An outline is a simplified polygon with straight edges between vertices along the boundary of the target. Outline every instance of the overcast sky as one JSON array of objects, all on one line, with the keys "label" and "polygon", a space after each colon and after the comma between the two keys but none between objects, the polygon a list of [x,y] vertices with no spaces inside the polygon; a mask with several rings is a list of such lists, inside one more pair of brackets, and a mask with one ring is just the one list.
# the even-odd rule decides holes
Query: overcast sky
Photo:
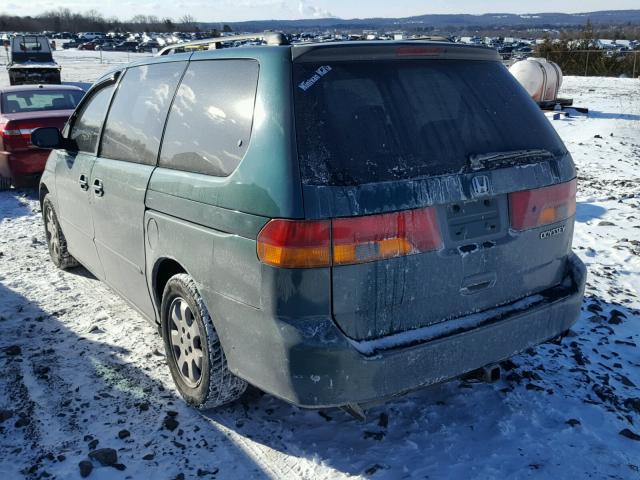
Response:
[{"label": "overcast sky", "polygon": [[497,13],[583,12],[587,11],[640,8],[640,0],[539,0],[535,2],[521,2],[510,0],[497,0],[490,2],[474,0],[407,0],[403,1],[375,0],[356,1],[350,0],[195,0],[5,0],[0,6],[0,13],[16,15],[36,15],[44,11],[63,7],[82,12],[93,8],[106,16],[115,16],[126,19],[138,14],[177,18],[188,13],[200,21],[235,21],[261,19],[292,19],[333,16],[344,18],[383,17],[399,17],[432,13],[468,13],[472,14]]}]

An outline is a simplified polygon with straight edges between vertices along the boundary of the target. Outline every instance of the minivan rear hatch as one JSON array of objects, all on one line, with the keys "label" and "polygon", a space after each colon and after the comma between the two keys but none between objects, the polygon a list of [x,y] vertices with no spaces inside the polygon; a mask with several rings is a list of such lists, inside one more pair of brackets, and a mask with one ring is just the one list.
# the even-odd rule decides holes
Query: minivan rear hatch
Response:
[{"label": "minivan rear hatch", "polygon": [[[416,44],[358,47],[349,56],[349,47],[327,47],[294,55],[293,74],[297,143],[306,219],[333,219],[333,234],[349,239],[352,257],[336,262],[336,238],[332,271],[332,304],[334,320],[347,336],[356,340],[367,340],[434,324],[513,302],[560,283],[572,236],[572,212],[558,219],[564,228],[542,238],[538,228],[514,229],[510,217],[510,192],[533,190],[571,181],[576,173],[562,142],[541,112],[489,49],[458,49],[451,44]],[[434,229],[425,233],[431,242],[438,236],[437,248],[383,254],[398,246],[367,241],[370,230],[406,229],[407,211],[424,212],[431,219],[413,228]],[[570,194],[572,185],[562,189]]]}]

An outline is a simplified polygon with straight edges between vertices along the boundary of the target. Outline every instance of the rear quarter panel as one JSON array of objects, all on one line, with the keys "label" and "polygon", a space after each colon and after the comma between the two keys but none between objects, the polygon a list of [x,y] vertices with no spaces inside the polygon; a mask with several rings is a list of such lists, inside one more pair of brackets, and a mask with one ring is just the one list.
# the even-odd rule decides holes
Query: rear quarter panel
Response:
[{"label": "rear quarter panel", "polygon": [[[209,225],[201,225],[149,209],[145,216],[146,271],[149,289],[153,292],[157,291],[155,282],[157,266],[165,259],[172,259],[179,263],[194,280],[209,312],[221,341],[230,369],[243,378],[270,391],[278,390],[272,377],[281,378],[289,368],[289,349],[291,345],[299,343],[302,337],[328,336],[335,342],[336,329],[327,327],[331,312],[331,291],[330,272],[328,268],[300,270],[275,268],[262,264],[257,258],[255,237],[267,218],[247,215],[185,201],[182,208],[194,211],[190,218]],[[218,230],[223,227],[229,229],[235,224],[235,230],[251,238]],[[160,208],[161,198],[151,196],[150,204]],[[160,297],[156,296],[157,319],[160,320]],[[291,322],[296,328],[283,328]]]}]

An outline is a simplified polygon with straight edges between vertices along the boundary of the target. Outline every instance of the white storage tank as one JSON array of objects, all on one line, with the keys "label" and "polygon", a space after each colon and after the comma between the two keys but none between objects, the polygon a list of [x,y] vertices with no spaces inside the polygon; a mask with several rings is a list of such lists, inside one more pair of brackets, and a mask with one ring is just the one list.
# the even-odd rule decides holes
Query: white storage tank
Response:
[{"label": "white storage tank", "polygon": [[509,69],[510,73],[514,76],[530,95],[535,102],[542,102],[555,101],[562,84],[563,76],[560,68],[556,63],[548,61],[543,58],[535,58],[531,57],[514,63]]}]

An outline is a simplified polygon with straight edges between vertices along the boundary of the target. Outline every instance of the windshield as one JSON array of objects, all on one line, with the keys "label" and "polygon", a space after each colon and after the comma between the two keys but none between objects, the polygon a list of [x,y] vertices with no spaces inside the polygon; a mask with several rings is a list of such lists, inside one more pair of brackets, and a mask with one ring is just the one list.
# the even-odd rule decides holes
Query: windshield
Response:
[{"label": "windshield", "polygon": [[406,179],[457,172],[466,167],[470,156],[495,152],[535,149],[544,149],[555,154],[565,152],[564,147],[550,124],[508,71],[498,62],[452,60],[331,62],[323,64],[299,63],[294,65],[294,91],[298,152],[303,183],[315,185],[350,185]]},{"label": "windshield", "polygon": [[15,113],[54,110],[73,110],[78,104],[83,96],[83,92],[74,90],[62,91],[49,90],[45,91],[37,90],[39,91],[22,91],[3,94],[1,103],[2,109],[2,113]]}]

